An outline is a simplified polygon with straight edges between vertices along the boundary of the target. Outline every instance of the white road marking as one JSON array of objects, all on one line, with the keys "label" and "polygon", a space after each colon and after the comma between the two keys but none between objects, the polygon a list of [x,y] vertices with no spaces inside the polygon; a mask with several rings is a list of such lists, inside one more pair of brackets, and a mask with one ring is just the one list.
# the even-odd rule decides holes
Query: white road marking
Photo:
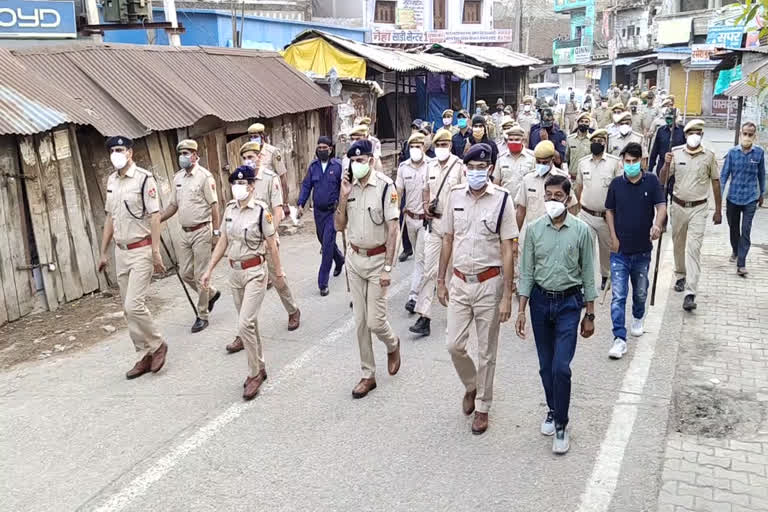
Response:
[{"label": "white road marking", "polygon": [[[206,443],[223,428],[238,418],[251,408],[258,405],[258,400],[247,402],[237,402],[201,427],[183,442],[161,457],[142,473],[95,509],[98,512],[116,512],[122,510],[135,500],[145,494],[153,484],[159,481],[184,459],[188,455]],[[269,391],[292,377],[304,366],[316,357],[323,347],[331,344],[343,336],[348,336],[355,326],[354,318],[350,318],[344,324],[333,331],[317,344],[308,349],[290,363],[284,366],[274,379],[270,378],[259,392]],[[410,285],[410,279],[403,278],[388,291],[389,298],[396,295]],[[344,302],[348,300],[345,295]]]},{"label": "white road marking", "polygon": [[[652,307],[646,307],[645,333],[641,338],[632,338],[636,346],[635,354],[625,375],[606,435],[601,445],[598,457],[587,485],[577,512],[603,512],[608,509],[617,485],[626,448],[628,444],[638,412],[637,404],[641,400],[660,333],[673,273],[671,264],[662,265],[657,284],[656,304]],[[663,261],[669,261],[668,255],[671,242],[669,238],[662,251]],[[627,323],[631,322],[631,314],[627,314]],[[650,264],[656,264],[653,259]]]}]

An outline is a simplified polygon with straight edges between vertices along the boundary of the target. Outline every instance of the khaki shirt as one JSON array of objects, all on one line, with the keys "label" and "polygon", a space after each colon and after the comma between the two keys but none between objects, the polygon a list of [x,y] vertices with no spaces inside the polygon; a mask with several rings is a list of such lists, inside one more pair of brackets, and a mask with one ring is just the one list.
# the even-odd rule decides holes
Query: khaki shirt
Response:
[{"label": "khaki shirt", "polygon": [[[519,237],[512,201],[505,189],[489,183],[484,193],[477,199],[466,184],[452,187],[444,220],[445,234],[453,234],[453,267],[466,275],[475,275],[490,267],[502,267],[501,241]],[[503,214],[500,210],[506,196]]]},{"label": "khaki shirt", "polygon": [[266,251],[265,239],[275,234],[272,214],[265,203],[252,196],[246,206],[241,208],[235,200],[230,201],[225,208],[224,217],[224,226],[228,242],[227,255],[230,260],[240,261],[251,259],[259,255],[264,255]]},{"label": "khaki shirt", "polygon": [[499,184],[509,192],[511,202],[516,197],[521,184],[525,175],[534,171],[536,162],[532,152],[525,150],[517,155],[509,153],[498,159],[497,166],[499,170],[500,180]]},{"label": "khaki shirt", "polygon": [[415,214],[424,214],[423,205],[422,194],[427,178],[428,159],[425,155],[419,165],[417,165],[409,159],[401,163],[398,168],[395,183],[398,193],[405,192],[405,209]]},{"label": "khaki shirt", "polygon": [[346,210],[348,222],[348,234],[350,243],[365,249],[372,249],[385,244],[388,236],[388,230],[387,221],[399,219],[399,199],[396,188],[389,177],[377,171],[372,171],[364,188],[358,179],[353,179],[352,190],[347,200]]},{"label": "khaki shirt", "polygon": [[382,146],[380,140],[376,137],[372,135],[368,135],[368,139],[372,144],[372,148],[374,156],[378,158],[381,158],[382,150]]},{"label": "khaki shirt", "polygon": [[261,165],[274,172],[279,176],[285,175],[287,171],[280,149],[265,142],[262,146],[260,153],[261,157],[260,162]]},{"label": "khaki shirt", "polygon": [[600,106],[595,109],[594,114],[594,118],[597,120],[598,128],[605,128],[608,124],[612,122],[612,112],[609,107],[604,107]]},{"label": "khaki shirt", "polygon": [[105,212],[112,215],[113,227],[113,236],[116,243],[124,245],[139,241],[151,235],[151,215],[159,211],[158,191],[155,179],[149,171],[132,164],[122,177],[117,170],[110,175],[107,184],[107,194],[105,204]]},{"label": "khaki shirt", "polygon": [[591,155],[591,142],[587,134],[581,134],[580,132],[568,135],[567,140],[566,159],[568,166],[569,174],[575,177],[577,170],[577,163],[585,156]]},{"label": "khaki shirt", "polygon": [[[567,173],[558,168],[554,167],[546,174],[542,177],[536,172],[530,173],[523,177],[523,181],[514,201],[516,206],[522,206],[526,208],[526,213],[525,222],[528,223],[545,214],[546,214],[545,201],[545,191],[544,184],[547,177],[551,174],[557,174],[568,177]],[[576,203],[575,196],[572,189],[569,201],[569,206]]]},{"label": "khaki shirt", "polygon": [[570,101],[570,100],[566,103],[565,108],[565,114],[567,115],[576,114],[580,110],[575,101]]},{"label": "khaki shirt", "polygon": [[631,126],[633,130],[640,133],[644,135],[645,133],[645,115],[639,111],[638,112],[631,114],[632,124]]},{"label": "khaki shirt", "polygon": [[275,208],[280,207],[283,203],[282,192],[279,177],[273,171],[264,168],[260,166],[254,182],[254,192],[253,197],[267,204],[270,212]]},{"label": "khaki shirt", "polygon": [[527,113],[521,109],[518,115],[517,120],[520,125],[525,131],[528,137],[530,134],[531,125],[532,126],[538,123],[538,116],[535,111],[531,110],[531,111]]},{"label": "khaki shirt", "polygon": [[715,154],[710,150],[700,146],[696,151],[692,152],[685,146],[678,146],[672,149],[673,157],[669,167],[669,176],[675,176],[673,195],[679,199],[685,201],[707,200],[712,180],[719,180],[719,172]]},{"label": "khaki shirt", "polygon": [[646,145],[644,143],[644,138],[642,134],[635,131],[629,132],[626,136],[622,136],[616,127],[615,134],[609,134],[608,145],[608,152],[614,156],[619,157],[621,152],[628,143],[634,142],[640,144],[642,148],[642,156],[647,158],[648,154]]},{"label": "khaki shirt", "polygon": [[[461,159],[451,154],[443,166],[436,158],[429,161],[427,169],[427,178],[425,186],[429,193],[430,202],[437,197],[438,201],[435,213],[442,216],[446,210],[451,189],[458,184],[464,183],[465,174],[464,173],[465,167]],[[432,230],[442,234],[442,226],[443,218],[432,219]],[[440,186],[445,176],[445,183],[440,190]],[[439,188],[440,192],[439,198],[437,194]]]},{"label": "khaki shirt", "polygon": [[211,206],[217,202],[217,196],[214,178],[208,170],[196,164],[191,170],[179,170],[174,177],[174,194],[171,193],[170,204],[178,205],[179,221],[183,227],[192,227],[211,221]]},{"label": "khaki shirt", "polygon": [[610,154],[605,153],[599,158],[591,156],[584,157],[577,163],[576,185],[582,187],[581,204],[592,211],[601,212],[605,211],[605,202],[610,184],[614,177],[620,176],[623,172],[620,159]]}]

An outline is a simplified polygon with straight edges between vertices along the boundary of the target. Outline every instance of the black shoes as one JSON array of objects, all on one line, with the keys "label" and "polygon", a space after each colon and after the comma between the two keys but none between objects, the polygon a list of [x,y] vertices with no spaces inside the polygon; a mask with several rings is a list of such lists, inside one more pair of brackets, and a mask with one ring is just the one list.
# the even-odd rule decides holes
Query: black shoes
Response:
[{"label": "black shoes", "polygon": [[328,295],[329,293],[329,288],[327,287],[325,287],[320,289],[320,295],[323,296],[323,297]]},{"label": "black shoes", "polygon": [[217,290],[216,294],[212,297],[209,299],[208,306],[208,312],[210,313],[213,309],[216,302],[217,301],[218,301],[221,296],[221,292]]},{"label": "black shoes", "polygon": [[339,265],[335,265],[333,273],[334,278],[335,277],[339,276],[342,272],[343,268],[343,266],[345,262],[343,262]]},{"label": "black shoes", "polygon": [[412,250],[410,251],[402,250],[404,251],[400,254],[399,259],[400,262],[404,262],[413,254]]},{"label": "black shoes", "polygon": [[686,281],[685,278],[681,278],[676,281],[675,284],[674,288],[676,292],[683,292],[685,288]]},{"label": "black shoes", "polygon": [[416,304],[415,300],[411,299],[409,300],[408,300],[405,306],[405,309],[411,314],[413,314],[415,310],[415,306]]},{"label": "black shoes", "polygon": [[601,286],[600,290],[605,290],[608,279],[607,277],[602,277]]},{"label": "black shoes", "polygon": [[410,332],[424,336],[429,336],[431,332],[430,323],[431,325],[431,321],[428,317],[421,316],[414,325],[409,328]]},{"label": "black shoes", "polygon": [[205,329],[209,324],[208,320],[204,320],[199,318],[197,318],[191,329],[191,333],[196,333],[201,331]]},{"label": "black shoes", "polygon": [[684,300],[683,307],[684,310],[689,312],[697,308],[697,304],[695,302],[695,296],[693,295],[687,295]]}]

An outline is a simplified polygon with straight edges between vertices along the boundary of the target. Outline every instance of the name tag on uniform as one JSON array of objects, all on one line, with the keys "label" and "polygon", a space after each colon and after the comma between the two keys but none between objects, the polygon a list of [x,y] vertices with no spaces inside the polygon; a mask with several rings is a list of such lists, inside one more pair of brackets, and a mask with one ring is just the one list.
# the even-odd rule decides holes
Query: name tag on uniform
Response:
[{"label": "name tag on uniform", "polygon": [[575,145],[571,145],[570,147],[571,149],[575,149],[578,147]]},{"label": "name tag on uniform", "polygon": [[413,178],[410,176],[405,176],[404,179],[409,180]]},{"label": "name tag on uniform", "polygon": [[583,178],[584,177],[591,177],[591,171],[582,171]]},{"label": "name tag on uniform", "polygon": [[454,207],[454,211],[464,211],[464,208],[460,208],[456,207],[455,209]]},{"label": "name tag on uniform", "polygon": [[528,188],[528,190],[527,188],[528,192],[537,192],[537,190],[533,188]]},{"label": "name tag on uniform", "polygon": [[225,222],[231,222],[232,220],[232,218],[225,218]]},{"label": "name tag on uniform", "polygon": [[182,186],[182,184],[176,184],[177,189],[178,188],[181,188]]},{"label": "name tag on uniform", "polygon": [[428,178],[431,180],[436,180],[436,176],[432,176]]},{"label": "name tag on uniform", "polygon": [[349,198],[347,202],[354,202],[356,198]]},{"label": "name tag on uniform", "polygon": [[678,162],[677,165],[681,166],[685,166],[687,164],[684,162]]},{"label": "name tag on uniform", "polygon": [[112,193],[112,190],[111,189],[107,189],[107,193]]}]

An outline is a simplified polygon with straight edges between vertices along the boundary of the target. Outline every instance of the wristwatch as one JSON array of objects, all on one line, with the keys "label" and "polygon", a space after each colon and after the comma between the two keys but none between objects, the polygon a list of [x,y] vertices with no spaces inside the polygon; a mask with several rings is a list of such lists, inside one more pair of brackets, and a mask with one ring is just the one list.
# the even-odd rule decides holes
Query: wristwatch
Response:
[{"label": "wristwatch", "polygon": [[391,272],[392,268],[392,266],[390,265],[385,265],[383,268],[384,271],[387,272]]},{"label": "wristwatch", "polygon": [[590,321],[594,321],[595,319],[595,314],[593,313],[585,313],[584,318],[590,320]]},{"label": "wristwatch", "polygon": [[212,235],[217,237],[221,235],[221,234],[220,230],[216,229],[214,229],[212,233],[214,234]]}]

